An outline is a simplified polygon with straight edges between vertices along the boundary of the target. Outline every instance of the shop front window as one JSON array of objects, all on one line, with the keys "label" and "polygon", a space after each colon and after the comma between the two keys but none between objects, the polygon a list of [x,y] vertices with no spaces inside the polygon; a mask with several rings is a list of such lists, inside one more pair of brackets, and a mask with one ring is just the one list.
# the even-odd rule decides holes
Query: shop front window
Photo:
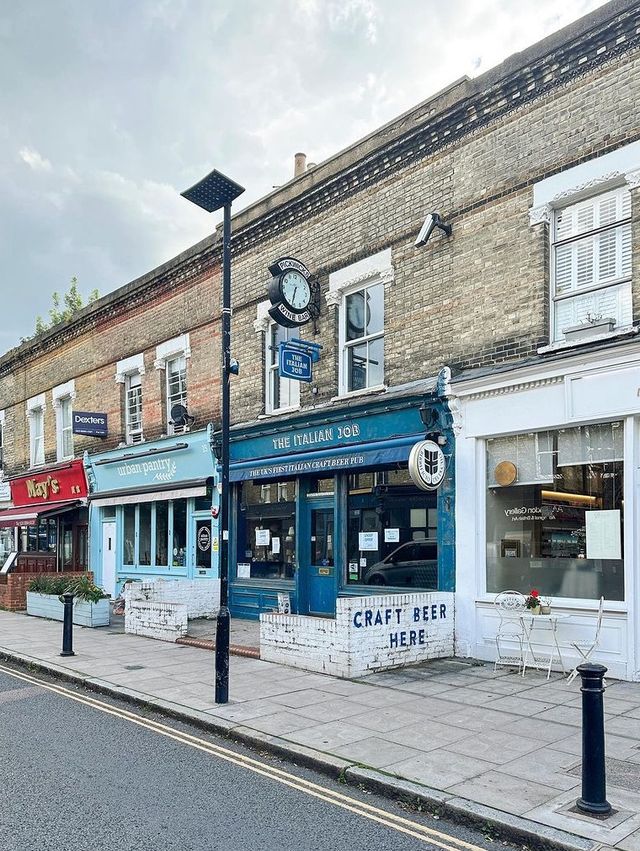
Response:
[{"label": "shop front window", "polygon": [[139,547],[138,564],[146,566],[151,565],[151,536],[152,514],[152,507],[151,503],[141,503],[139,507]]},{"label": "shop front window", "polygon": [[15,529],[7,527],[2,527],[0,530],[0,569],[3,567],[9,556],[15,549]]},{"label": "shop front window", "polygon": [[347,581],[351,584],[358,584],[438,590],[437,494],[420,492],[412,483],[407,470],[402,469],[356,474],[349,477],[347,546]]},{"label": "shop front window", "polygon": [[168,531],[169,503],[166,501],[160,501],[155,503],[155,531],[156,535],[155,544],[155,564],[158,566],[168,566]]},{"label": "shop front window", "polygon": [[125,565],[133,565],[135,562],[135,539],[136,517],[136,505],[127,504],[123,506],[123,526],[124,530],[123,539],[123,561]]},{"label": "shop front window", "polygon": [[296,484],[292,481],[265,483],[244,482],[241,487],[238,525],[237,578],[271,580],[293,579],[295,562]]},{"label": "shop front window", "polygon": [[173,551],[172,562],[173,566],[182,567],[186,565],[187,529],[187,507],[186,500],[177,500],[172,503],[173,507]]},{"label": "shop front window", "polygon": [[508,588],[526,592],[535,587],[542,596],[566,598],[624,600],[623,547],[623,422],[587,426],[503,437],[487,441],[487,593],[497,593]]}]

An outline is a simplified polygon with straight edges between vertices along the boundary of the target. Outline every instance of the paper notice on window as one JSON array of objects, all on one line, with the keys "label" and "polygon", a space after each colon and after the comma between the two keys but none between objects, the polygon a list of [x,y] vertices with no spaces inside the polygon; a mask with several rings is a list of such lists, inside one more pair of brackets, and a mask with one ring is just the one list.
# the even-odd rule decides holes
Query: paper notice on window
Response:
[{"label": "paper notice on window", "polygon": [[256,529],[255,532],[256,546],[269,546],[270,542],[270,529]]},{"label": "paper notice on window", "polygon": [[399,528],[385,528],[384,533],[384,537],[385,543],[394,543],[399,542],[400,537],[399,534]]},{"label": "paper notice on window", "polygon": [[585,512],[586,526],[586,559],[621,559],[620,510],[595,510]]},{"label": "paper notice on window", "polygon": [[378,551],[378,532],[359,532],[359,551]]},{"label": "paper notice on window", "polygon": [[280,547],[280,538],[278,537],[273,537],[271,541],[271,549],[273,554],[279,554],[281,550]]},{"label": "paper notice on window", "polygon": [[250,578],[250,563],[237,563],[237,578]]}]

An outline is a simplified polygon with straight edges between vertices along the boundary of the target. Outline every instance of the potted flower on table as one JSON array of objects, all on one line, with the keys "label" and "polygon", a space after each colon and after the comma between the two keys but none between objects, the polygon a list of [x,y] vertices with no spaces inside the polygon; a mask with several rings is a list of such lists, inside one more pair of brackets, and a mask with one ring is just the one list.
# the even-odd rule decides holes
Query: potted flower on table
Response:
[{"label": "potted flower on table", "polygon": [[541,602],[539,592],[536,588],[530,590],[529,594],[526,598],[525,605],[526,603],[526,609],[532,614],[539,614],[540,612]]}]

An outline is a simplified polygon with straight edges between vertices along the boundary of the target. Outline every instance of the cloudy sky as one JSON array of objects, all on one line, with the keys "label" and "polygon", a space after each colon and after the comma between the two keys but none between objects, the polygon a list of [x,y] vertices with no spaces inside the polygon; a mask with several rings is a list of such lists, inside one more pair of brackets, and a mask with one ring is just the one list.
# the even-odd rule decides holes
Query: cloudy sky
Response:
[{"label": "cloudy sky", "polygon": [[53,290],[64,290],[75,274],[85,295],[96,286],[103,295],[153,268],[208,234],[215,221],[179,197],[179,193],[215,166],[248,188],[238,209],[292,178],[294,152],[304,151],[318,163],[464,74],[472,77],[604,3],[597,0],[417,0],[95,0],[0,0],[0,353],[33,331],[36,313],[46,316]]}]

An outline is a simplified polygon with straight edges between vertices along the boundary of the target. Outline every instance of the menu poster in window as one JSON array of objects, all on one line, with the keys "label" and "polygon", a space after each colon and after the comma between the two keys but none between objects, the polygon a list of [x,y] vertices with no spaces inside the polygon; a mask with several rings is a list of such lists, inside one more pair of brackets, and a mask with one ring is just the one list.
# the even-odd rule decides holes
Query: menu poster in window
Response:
[{"label": "menu poster in window", "polygon": [[384,539],[385,543],[399,543],[400,537],[399,532],[400,532],[399,528],[385,528],[384,533]]},{"label": "menu poster in window", "polygon": [[269,546],[270,542],[270,529],[262,529],[256,528],[255,533],[256,546]]},{"label": "menu poster in window", "polygon": [[250,571],[251,565],[248,563],[237,563],[237,578],[241,579],[242,578],[250,578]]},{"label": "menu poster in window", "polygon": [[586,559],[621,559],[620,510],[593,510],[585,512],[586,528]]},{"label": "menu poster in window", "polygon": [[359,551],[378,551],[378,532],[359,532]]},{"label": "menu poster in window", "polygon": [[273,554],[279,554],[281,550],[280,545],[280,537],[273,537],[271,541],[271,550]]}]

